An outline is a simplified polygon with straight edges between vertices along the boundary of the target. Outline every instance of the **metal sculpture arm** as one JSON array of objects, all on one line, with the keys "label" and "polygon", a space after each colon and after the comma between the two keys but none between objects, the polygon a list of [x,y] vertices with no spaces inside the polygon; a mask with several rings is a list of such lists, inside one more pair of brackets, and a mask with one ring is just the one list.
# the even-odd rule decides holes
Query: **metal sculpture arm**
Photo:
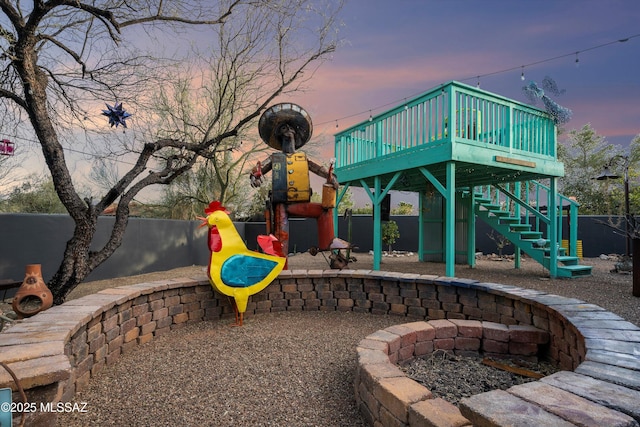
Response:
[{"label": "metal sculpture arm", "polygon": [[327,179],[327,183],[331,184],[335,188],[333,189],[338,189],[339,185],[336,175],[333,172],[333,161],[331,165],[328,170],[323,166],[317,163],[310,159],[308,159],[309,170],[316,175]]},{"label": "metal sculpture arm", "polygon": [[267,173],[271,171],[272,167],[272,163],[271,158],[267,158],[264,162],[258,162],[255,167],[251,170],[250,174],[251,186],[255,188],[261,186],[262,182],[262,176]]}]

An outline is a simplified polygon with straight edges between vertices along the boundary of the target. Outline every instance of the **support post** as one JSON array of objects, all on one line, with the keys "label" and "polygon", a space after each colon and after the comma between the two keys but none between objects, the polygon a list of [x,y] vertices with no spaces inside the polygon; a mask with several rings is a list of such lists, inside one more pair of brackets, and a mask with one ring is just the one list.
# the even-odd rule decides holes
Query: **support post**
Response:
[{"label": "support post", "polygon": [[453,277],[455,274],[455,162],[448,162],[446,165],[446,186],[445,190],[446,194],[445,199],[446,206],[445,211],[445,249],[446,277]]},{"label": "support post", "polygon": [[373,270],[380,270],[382,250],[381,229],[381,195],[381,181],[379,176],[374,177],[374,191],[373,210],[373,250],[374,254],[373,261]]},{"label": "support post", "polygon": [[333,210],[334,226],[334,236],[338,236],[338,224],[339,212],[338,214],[339,209],[338,209],[341,202],[344,196],[348,190],[350,186],[350,183],[345,183],[342,188],[339,192],[337,196],[336,202],[336,206]]},{"label": "support post", "polygon": [[420,262],[424,261],[424,231],[425,233],[424,226],[424,208],[425,210],[424,202],[425,196],[424,192],[419,193],[418,201],[419,205],[418,207],[419,215],[418,222],[419,220],[418,227],[418,259]]},{"label": "support post", "polygon": [[[521,250],[516,244],[512,242],[514,246],[514,267],[519,270],[521,266]],[[521,182],[517,182],[512,185],[514,185],[513,192],[515,196],[519,199],[521,199]],[[520,219],[521,217],[521,206],[516,203],[514,207],[514,216]]]},{"label": "support post", "polygon": [[475,232],[476,226],[476,217],[474,212],[475,202],[475,191],[474,187],[471,187],[470,196],[468,204],[467,232],[467,260],[468,264],[471,268],[475,268],[476,262],[475,256],[476,250],[476,236]]},{"label": "support post", "polygon": [[557,270],[559,242],[558,235],[558,212],[557,201],[558,197],[557,186],[558,177],[550,177],[550,187],[548,205],[549,229],[550,251],[549,267],[550,277],[555,279],[557,276]]},{"label": "support post", "polygon": [[578,206],[574,203],[570,203],[568,221],[569,219],[569,243],[570,251],[569,255],[577,257],[578,255],[577,250],[578,218]]}]

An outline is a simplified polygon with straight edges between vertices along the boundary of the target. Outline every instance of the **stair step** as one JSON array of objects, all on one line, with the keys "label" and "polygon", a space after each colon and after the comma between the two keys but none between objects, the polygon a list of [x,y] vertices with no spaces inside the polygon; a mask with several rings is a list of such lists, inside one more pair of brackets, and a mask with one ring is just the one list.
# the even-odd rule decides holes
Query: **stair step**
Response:
[{"label": "stair step", "polygon": [[477,198],[475,199],[476,203],[478,203],[484,205],[489,204],[491,203],[491,199],[485,198]]},{"label": "stair step", "polygon": [[[567,255],[567,250],[543,238],[543,233],[531,230],[532,225],[522,222],[521,218],[510,216],[510,212],[503,210],[503,206],[492,203],[482,195],[474,193],[475,213],[482,218],[497,231],[501,233],[512,241],[514,245],[529,255],[548,270],[550,266],[550,255],[552,250],[556,251],[557,255],[555,259],[559,265],[554,268],[558,277],[571,278],[590,276],[592,271],[592,266],[579,265],[579,258]],[[540,242],[544,242],[544,246],[540,247]]]},{"label": "stair step", "polygon": [[[558,247],[558,256],[565,256],[566,254],[566,248],[562,247]],[[544,247],[544,252],[547,257],[550,255],[550,248],[546,247],[545,249]]]},{"label": "stair step", "polygon": [[532,231],[524,231],[519,233],[523,241],[524,240],[536,240],[536,241],[542,237],[542,232]]},{"label": "stair step", "polygon": [[564,277],[579,277],[590,276],[592,271],[592,267],[584,265],[572,265],[568,266],[559,266],[557,269],[559,276]]},{"label": "stair step", "polygon": [[507,224],[520,223],[521,219],[516,217],[501,217],[500,216],[499,221],[501,224]]},{"label": "stair step", "polygon": [[564,266],[569,267],[575,266],[579,264],[579,259],[578,257],[570,256],[557,256],[557,261],[564,264]]},{"label": "stair step", "polygon": [[558,269],[561,269],[567,271],[571,271],[575,273],[581,273],[590,274],[592,270],[592,266],[582,265],[577,265],[573,266],[559,266]]},{"label": "stair step", "polygon": [[488,210],[501,210],[503,206],[498,204],[484,203],[480,204]]},{"label": "stair step", "polygon": [[502,217],[506,217],[511,214],[510,213],[506,211],[498,210],[489,210],[490,213],[496,216],[502,218]]},{"label": "stair step", "polygon": [[487,197],[486,197],[482,194],[476,194],[478,193],[474,194],[474,200],[478,203],[483,203],[481,204],[490,203],[491,201],[491,199]]}]

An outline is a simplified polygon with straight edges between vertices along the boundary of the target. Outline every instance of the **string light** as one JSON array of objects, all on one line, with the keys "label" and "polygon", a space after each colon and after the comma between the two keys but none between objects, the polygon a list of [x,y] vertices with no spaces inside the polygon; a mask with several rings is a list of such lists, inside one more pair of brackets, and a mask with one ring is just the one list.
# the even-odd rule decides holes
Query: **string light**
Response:
[{"label": "string light", "polygon": [[[472,79],[477,79],[477,87],[479,87],[480,82],[480,78],[501,74],[519,69],[521,69],[521,79],[524,80],[524,68],[533,66],[553,61],[575,55],[576,61],[575,61],[577,68],[579,65],[579,61],[578,54],[602,48],[614,44],[621,43],[625,43],[634,38],[640,37],[640,33],[587,48],[580,51],[573,51],[568,53],[518,66],[504,69],[488,73],[456,80],[462,82],[468,81]],[[367,110],[341,117],[340,120],[344,120],[363,115]],[[381,109],[392,105],[396,105],[402,100],[396,100],[382,105],[377,106],[376,109]],[[408,97],[412,98],[423,93],[422,91]],[[318,123],[319,126],[327,124],[334,120],[327,121],[329,122]],[[372,119],[371,110],[368,110],[370,114],[369,118],[370,122]]]}]

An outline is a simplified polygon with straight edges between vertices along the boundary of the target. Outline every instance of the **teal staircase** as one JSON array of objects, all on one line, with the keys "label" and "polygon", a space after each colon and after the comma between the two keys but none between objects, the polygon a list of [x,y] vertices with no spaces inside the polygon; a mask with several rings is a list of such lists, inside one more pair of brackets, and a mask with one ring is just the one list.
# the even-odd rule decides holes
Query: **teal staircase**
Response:
[{"label": "teal staircase", "polygon": [[[475,187],[474,192],[474,208],[475,214],[507,239],[518,249],[550,271],[552,277],[573,278],[582,277],[591,275],[592,266],[580,265],[580,260],[575,252],[577,228],[570,230],[570,247],[574,248],[569,255],[558,239],[553,243],[541,230],[540,223],[547,224],[547,232],[551,225],[562,224],[561,216],[553,216],[533,206],[541,206],[536,200],[532,203],[521,199],[521,192],[528,195],[535,194],[539,196],[540,190],[549,189],[538,182],[530,181],[523,189],[520,183],[513,184],[511,189],[505,186]],[[559,207],[563,207],[562,201],[566,203],[568,214],[575,218],[570,218],[569,223],[577,227],[577,203],[559,195],[560,199]],[[561,227],[555,235],[562,236],[562,231]],[[564,212],[564,208],[558,208],[557,212]],[[552,254],[552,249],[558,252]],[[524,209],[525,214],[521,215]]]}]

